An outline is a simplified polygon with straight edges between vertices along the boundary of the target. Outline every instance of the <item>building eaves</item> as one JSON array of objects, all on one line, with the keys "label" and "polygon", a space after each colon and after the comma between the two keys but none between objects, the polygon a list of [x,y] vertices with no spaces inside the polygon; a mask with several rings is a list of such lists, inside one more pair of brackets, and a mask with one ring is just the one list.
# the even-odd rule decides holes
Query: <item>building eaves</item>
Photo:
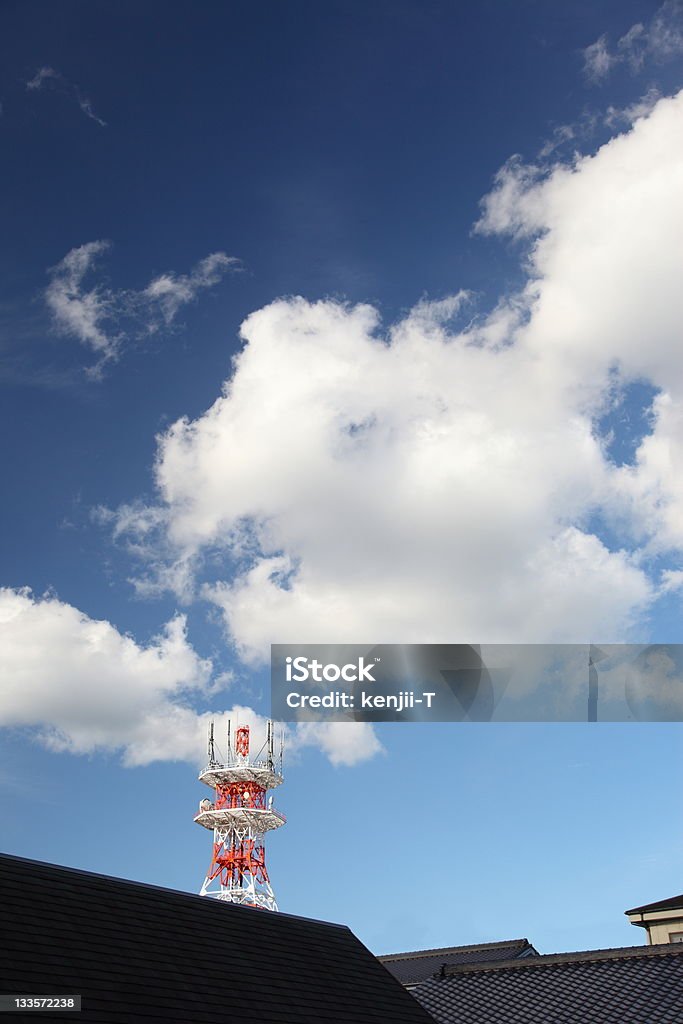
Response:
[{"label": "building eaves", "polygon": [[587,963],[599,961],[683,955],[683,944],[667,943],[649,946],[623,947],[522,957],[499,961],[469,964],[457,964],[445,967],[442,976],[447,977],[458,974],[491,971],[543,968],[550,968],[560,965],[578,963]]},{"label": "building eaves", "polygon": [[408,953],[385,955],[378,958],[383,965],[403,985],[411,990],[431,977],[445,965],[474,963],[478,962],[507,960],[528,955],[537,955],[537,951],[526,938],[510,940],[413,951]]},{"label": "building eaves", "polygon": [[625,911],[626,916],[640,913],[647,913],[660,910],[680,909],[683,910],[683,894],[674,897],[630,909]]},{"label": "building eaves", "polygon": [[454,946],[404,952],[402,953],[384,954],[378,957],[382,962],[435,956],[441,954],[467,953],[472,952],[499,949],[503,950],[514,947],[523,947],[531,945],[526,938],[519,938],[510,940]]}]

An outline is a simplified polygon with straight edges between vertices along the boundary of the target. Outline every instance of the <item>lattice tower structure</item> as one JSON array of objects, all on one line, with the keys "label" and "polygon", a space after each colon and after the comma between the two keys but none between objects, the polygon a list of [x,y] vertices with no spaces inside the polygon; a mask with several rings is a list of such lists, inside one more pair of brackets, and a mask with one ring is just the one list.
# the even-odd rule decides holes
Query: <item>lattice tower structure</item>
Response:
[{"label": "lattice tower structure", "polygon": [[214,800],[203,799],[194,821],[213,832],[213,855],[200,894],[217,899],[272,911],[278,910],[265,862],[265,834],[285,823],[285,817],[273,807],[273,798],[266,793],[282,783],[282,747],[277,765],[273,753],[273,723],[268,723],[265,757],[250,758],[250,731],[248,726],[238,727],[233,750],[228,725],[228,755],[223,763],[216,759],[212,722],[209,734],[209,764],[199,775],[199,780],[214,790]]}]

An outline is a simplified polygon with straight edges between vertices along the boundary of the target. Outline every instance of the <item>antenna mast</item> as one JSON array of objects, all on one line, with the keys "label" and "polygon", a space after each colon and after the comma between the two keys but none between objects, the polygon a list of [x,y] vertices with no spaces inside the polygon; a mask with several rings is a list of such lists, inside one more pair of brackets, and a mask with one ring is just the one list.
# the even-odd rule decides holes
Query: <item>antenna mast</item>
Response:
[{"label": "antenna mast", "polygon": [[220,900],[274,911],[278,909],[266,869],[264,839],[265,833],[283,825],[286,817],[272,807],[272,797],[267,799],[267,792],[283,782],[281,770],[275,770],[272,756],[273,730],[270,720],[267,726],[267,757],[265,761],[250,758],[250,730],[248,726],[237,728],[234,754],[231,747],[229,721],[228,726],[228,751],[226,764],[215,761],[213,741],[213,722],[209,734],[209,765],[199,774],[199,780],[214,790],[214,800],[203,799],[194,821],[213,832],[213,857],[200,893]]}]

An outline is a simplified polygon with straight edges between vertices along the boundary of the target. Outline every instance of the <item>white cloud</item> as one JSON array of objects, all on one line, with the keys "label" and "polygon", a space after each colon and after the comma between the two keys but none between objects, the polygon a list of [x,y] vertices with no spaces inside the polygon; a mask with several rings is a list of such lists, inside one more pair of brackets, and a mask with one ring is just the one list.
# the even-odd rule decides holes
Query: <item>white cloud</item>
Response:
[{"label": "white cloud", "polygon": [[59,80],[62,78],[61,74],[51,67],[47,66],[43,66],[37,70],[34,76],[26,82],[26,88],[30,91],[36,91],[42,88],[47,81],[54,80]]},{"label": "white cloud", "polygon": [[89,243],[73,249],[50,271],[51,281],[45,292],[46,302],[52,314],[56,328],[60,333],[74,337],[105,359],[116,358],[121,335],[110,332],[107,322],[116,317],[116,301],[111,291],[99,285],[86,292],[83,288],[83,280],[93,269],[97,260],[109,247],[109,243],[102,240]]},{"label": "white cloud", "polygon": [[604,123],[609,127],[630,126],[636,120],[649,114],[661,98],[659,90],[654,86],[649,88],[641,98],[623,108],[618,108],[610,105],[604,118]]},{"label": "white cloud", "polygon": [[[659,580],[648,574],[647,553],[683,547],[683,367],[680,239],[683,235],[683,139],[679,131],[683,94],[661,101],[627,133],[569,165],[525,168],[519,160],[505,166],[484,205],[479,231],[508,233],[527,240],[528,284],[519,295],[503,297],[491,318],[458,331],[446,321],[463,304],[462,292],[439,306],[424,305],[383,334],[373,308],[292,298],[275,302],[251,315],[241,327],[245,343],[221,396],[198,420],[180,419],[160,438],[156,476],[165,540],[184,567],[199,576],[202,556],[222,552],[232,563],[229,574],[202,591],[222,612],[228,633],[246,662],[264,660],[270,642],[458,642],[543,642],[626,639],[656,596]],[[618,468],[610,462],[595,425],[613,394],[615,374],[622,383],[643,377],[659,390],[651,430],[640,445],[634,465]],[[589,528],[595,511],[622,529],[624,549],[610,548]]]},{"label": "white cloud", "polygon": [[229,257],[220,251],[210,255],[199,262],[188,275],[177,275],[171,272],[161,275],[153,280],[146,288],[144,294],[150,301],[158,305],[164,320],[168,325],[172,322],[181,306],[193,301],[201,290],[216,285],[227,270],[236,267],[240,262],[235,258]]},{"label": "white cloud", "polygon": [[370,723],[358,722],[360,723],[301,723],[297,726],[295,743],[300,747],[313,746],[320,749],[329,759],[335,767],[344,766],[348,767],[369,759],[384,751]]},{"label": "white cloud", "polygon": [[410,322],[421,325],[426,331],[432,326],[436,327],[449,323],[461,311],[463,307],[472,297],[469,292],[462,290],[456,294],[439,300],[422,299],[409,311]]},{"label": "white cloud", "polygon": [[606,36],[604,35],[584,49],[583,53],[584,59],[584,73],[589,81],[598,82],[605,79],[617,58],[609,53]]},{"label": "white cloud", "polygon": [[612,63],[617,63],[621,60],[627,63],[634,73],[641,69],[645,61],[645,55],[649,45],[648,33],[642,23],[636,23],[619,39],[617,45],[619,54]]},{"label": "white cloud", "polygon": [[577,135],[578,127],[572,124],[563,124],[555,127],[550,138],[542,146],[539,151],[539,158],[545,159],[556,150],[575,140]]},{"label": "white cloud", "polygon": [[[226,676],[211,683],[212,663],[198,656],[187,639],[185,617],[176,615],[148,645],[141,645],[106,621],[96,621],[53,596],[35,598],[29,590],[0,589],[0,728],[25,727],[32,729],[40,741],[51,750],[81,755],[107,751],[120,753],[126,766],[138,766],[166,760],[187,761],[197,766],[205,763],[207,727],[214,720],[219,750],[230,718],[233,730],[239,725],[250,725],[253,753],[262,746],[266,733],[265,718],[247,706],[237,705],[198,712],[191,706],[190,699],[207,704],[226,683]],[[372,756],[381,748],[365,725],[352,723],[331,729],[324,726],[308,728],[302,736],[301,745],[316,746],[336,765],[353,764]]]},{"label": "white cloud", "polygon": [[680,131],[683,92],[658,101],[647,116],[639,119],[630,132],[615,138],[593,157],[578,159],[572,168],[558,168],[543,180],[532,182],[517,205],[500,192],[494,220],[484,213],[484,229],[507,230],[519,237],[526,225],[538,235],[531,254],[531,280],[526,292],[531,313],[529,322],[520,332],[519,340],[535,359],[542,359],[549,372],[564,373],[567,388],[575,389],[577,405],[598,401],[610,365],[626,380],[645,379],[661,391],[653,404],[653,427],[638,448],[635,464],[610,472],[600,500],[645,545],[647,553],[678,550],[683,542],[683,412],[683,349],[681,342],[683,299],[679,285],[683,268],[680,245],[683,228],[683,142]]},{"label": "white cloud", "polygon": [[84,290],[84,279],[96,269],[98,258],[111,246],[107,241],[99,240],[74,248],[49,272],[51,279],[45,293],[46,302],[52,314],[55,327],[59,333],[73,337],[90,348],[101,358],[89,372],[94,376],[100,376],[104,362],[117,359],[125,339],[155,333],[163,326],[170,327],[181,307],[196,300],[200,291],[215,286],[226,272],[237,267],[240,261],[221,252],[211,254],[200,261],[187,276],[169,272],[156,278],[143,290],[115,290],[100,284],[88,290]]},{"label": "white cloud", "polygon": [[95,122],[102,127],[106,127],[107,123],[93,111],[91,100],[87,97],[82,95],[77,91],[77,98],[80,109],[87,117]]},{"label": "white cloud", "polygon": [[96,522],[112,525],[114,538],[124,537],[136,548],[140,548],[144,551],[144,546],[148,537],[156,532],[166,519],[161,509],[147,506],[140,500],[132,503],[119,506],[115,514],[105,507],[99,506],[93,510],[93,518]]},{"label": "white cloud", "polygon": [[683,589],[683,570],[665,570],[662,575],[662,590],[664,593],[677,592]]},{"label": "white cloud", "polygon": [[546,177],[550,170],[541,165],[524,163],[520,155],[516,154],[507,160],[494,177],[494,187],[481,201],[483,213],[473,230],[482,234],[507,234],[518,240],[535,235],[544,228],[547,214],[541,202],[543,195],[536,186]]},{"label": "white cloud", "polygon": [[678,0],[667,0],[656,13],[650,24],[647,46],[650,52],[658,59],[662,60],[672,58],[683,52],[683,4]]},{"label": "white cloud", "polygon": [[94,121],[101,127],[106,127],[107,123],[94,112],[90,99],[81,93],[80,89],[68,82],[62,74],[49,66],[43,66],[36,71],[32,78],[25,82],[27,91],[37,92],[49,85],[58,87],[62,93],[72,96],[85,116]]},{"label": "white cloud", "polygon": [[[96,621],[53,596],[35,598],[28,590],[0,589],[0,675],[4,681],[0,695],[0,725],[38,727],[44,743],[53,749],[82,753],[104,749],[121,749],[128,764],[141,764],[162,755],[167,758],[190,756],[196,715],[186,704],[187,697],[208,687],[211,665],[198,657],[187,641],[184,618],[178,615],[147,646],[141,646],[106,621]],[[148,752],[146,745],[158,730],[155,756]]]},{"label": "white cloud", "polygon": [[610,52],[606,35],[602,36],[583,50],[584,64],[584,73],[588,81],[595,84],[604,81],[615,66],[622,64],[628,67],[633,74],[639,72],[647,62],[662,63],[683,53],[683,4],[678,0],[667,0],[656,12],[647,26],[637,22],[618,40],[615,51]]}]

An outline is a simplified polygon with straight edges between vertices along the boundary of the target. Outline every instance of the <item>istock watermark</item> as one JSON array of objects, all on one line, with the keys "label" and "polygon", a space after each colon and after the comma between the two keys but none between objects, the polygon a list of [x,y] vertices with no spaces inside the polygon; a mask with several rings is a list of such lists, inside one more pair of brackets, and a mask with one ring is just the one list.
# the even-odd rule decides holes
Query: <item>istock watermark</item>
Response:
[{"label": "istock watermark", "polygon": [[278,644],[271,647],[271,682],[272,716],[282,721],[482,721],[683,721],[683,645],[661,644],[580,645],[455,645],[434,644],[352,645]]},{"label": "istock watermark", "polygon": [[285,659],[285,674],[287,682],[305,682],[310,679],[316,682],[335,682],[341,679],[345,682],[354,682],[358,681],[377,682],[371,671],[376,665],[366,665],[362,655],[355,663],[348,663],[341,666],[334,663],[322,663],[315,659],[310,659],[305,656],[294,657],[288,656]]}]

